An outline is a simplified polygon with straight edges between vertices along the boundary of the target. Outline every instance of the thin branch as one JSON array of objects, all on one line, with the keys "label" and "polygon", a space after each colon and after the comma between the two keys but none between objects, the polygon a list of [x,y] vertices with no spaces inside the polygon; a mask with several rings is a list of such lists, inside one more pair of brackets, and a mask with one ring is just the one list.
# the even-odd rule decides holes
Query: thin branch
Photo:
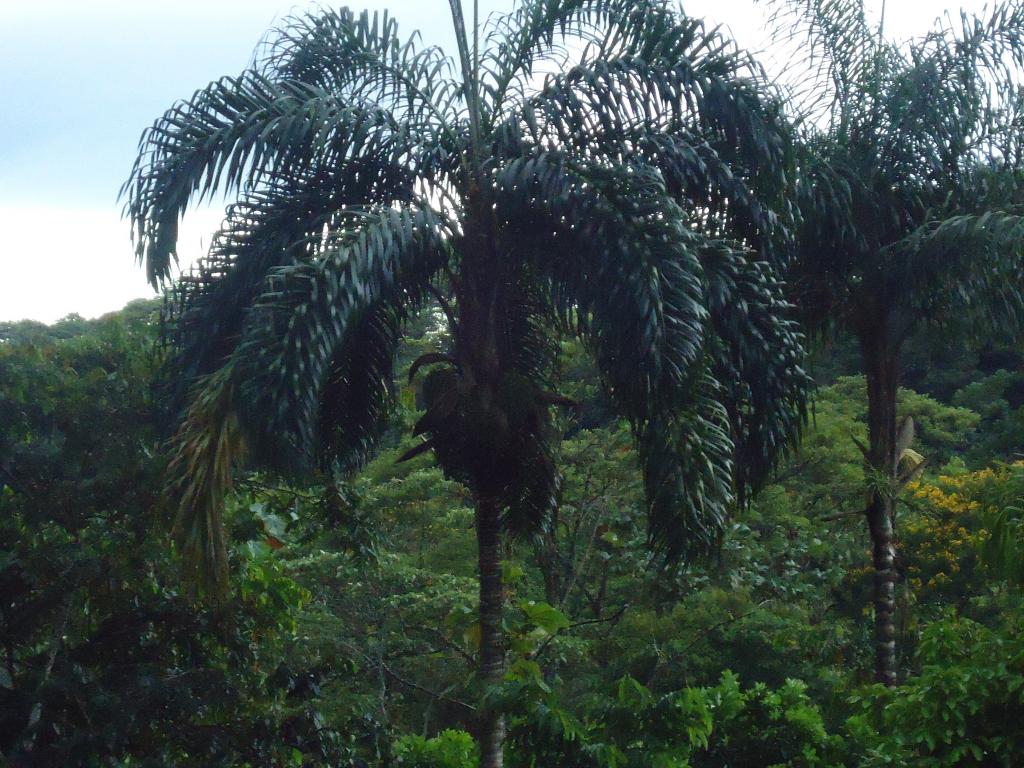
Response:
[{"label": "thin branch", "polygon": [[437,629],[429,626],[422,625],[418,628],[425,631],[434,636],[448,649],[456,653],[466,661],[469,665],[475,669],[476,665],[476,659]]},{"label": "thin branch", "polygon": [[683,648],[681,653],[685,655],[690,650],[699,642],[712,632],[719,629],[746,618],[762,608],[767,604],[772,602],[773,598],[766,598],[744,613],[730,617],[709,627],[697,634],[691,642]]},{"label": "thin branch", "polygon": [[537,658],[550,644],[554,639],[563,633],[585,626],[600,624],[610,623],[614,626],[622,617],[631,604],[625,603],[620,609],[610,616],[605,618],[585,620],[571,624],[563,630],[560,630],[551,635],[533,652],[528,656],[532,659]]},{"label": "thin branch", "polygon": [[427,289],[438,302],[448,321],[450,327],[453,331],[456,326],[456,320],[454,312],[448,300],[433,283],[427,283]]},{"label": "thin branch", "polygon": [[236,481],[236,486],[240,488],[260,492],[274,492],[287,494],[295,498],[310,501],[322,501],[322,496],[316,494],[287,487],[267,483],[251,478],[242,478]]},{"label": "thin branch", "polygon": [[[679,655],[684,655],[690,651],[695,645],[711,633],[717,630],[748,617],[767,604],[772,602],[773,598],[766,598],[747,611],[741,614],[732,616],[709,627],[697,633],[693,640],[680,651]],[[664,659],[659,655],[659,660],[655,665],[647,679],[645,685],[649,686],[653,680],[656,672],[664,664]]]},{"label": "thin branch", "polygon": [[822,521],[829,522],[838,520],[847,517],[866,514],[866,510],[862,509],[856,509],[854,510],[849,510],[824,516],[820,518]]},{"label": "thin branch", "polygon": [[357,647],[345,642],[341,643],[352,652],[361,657],[369,664],[375,666],[386,675],[403,686],[425,693],[434,699],[444,701],[464,708],[470,711],[477,711],[475,706],[433,690],[403,677],[396,672],[381,659],[374,659]]}]

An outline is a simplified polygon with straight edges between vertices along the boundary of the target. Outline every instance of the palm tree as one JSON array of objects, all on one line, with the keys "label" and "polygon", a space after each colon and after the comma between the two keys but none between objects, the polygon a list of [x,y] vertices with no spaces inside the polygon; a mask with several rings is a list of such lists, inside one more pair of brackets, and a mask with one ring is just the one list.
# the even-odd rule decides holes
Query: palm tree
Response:
[{"label": "palm tree", "polygon": [[[431,450],[445,473],[467,485],[475,499],[480,581],[480,679],[491,684],[503,678],[501,534],[531,536],[543,531],[559,487],[548,444],[549,410],[567,401],[551,389],[555,330],[580,336],[595,359],[611,399],[633,427],[649,499],[650,543],[656,557],[667,562],[714,545],[736,490],[755,487],[802,423],[806,384],[799,336],[776,273],[788,236],[780,216],[791,155],[784,123],[757,67],[723,38],[657,0],[525,0],[513,12],[467,28],[458,0],[451,4],[458,46],[457,66],[438,49],[400,40],[392,17],[342,10],[290,19],[265,43],[242,76],[218,80],[167,111],[144,135],[126,192],[137,253],[155,287],[169,281],[179,218],[190,202],[226,191],[238,195],[207,257],[172,289],[167,326],[172,349],[169,397],[180,417],[172,466],[178,548],[223,590],[227,557],[219,510],[234,469],[244,462],[285,472],[351,470],[368,455],[389,411],[394,354],[409,314],[430,301],[447,313],[452,347],[417,359],[408,375],[429,369],[421,384],[426,410],[415,431],[426,438],[406,456]],[[502,718],[486,706],[478,726],[484,766],[501,765]]]},{"label": "palm tree", "polygon": [[1023,116],[1019,74],[1024,60],[1024,3],[996,4],[988,18],[940,19],[930,35],[907,44],[892,43],[869,25],[862,0],[782,0],[776,4],[776,20],[787,41],[796,33],[821,76],[796,102],[803,128],[798,156],[798,251],[787,276],[811,334],[838,331],[852,335],[859,344],[867,379],[869,442],[864,448],[868,490],[865,513],[872,543],[874,573],[874,631],[876,678],[887,685],[896,682],[894,500],[911,467],[900,465],[913,433],[912,423],[897,424],[896,402],[901,347],[910,334],[925,326],[947,333],[986,333],[1017,328],[1024,309],[1024,220],[1021,209],[1024,172]]}]

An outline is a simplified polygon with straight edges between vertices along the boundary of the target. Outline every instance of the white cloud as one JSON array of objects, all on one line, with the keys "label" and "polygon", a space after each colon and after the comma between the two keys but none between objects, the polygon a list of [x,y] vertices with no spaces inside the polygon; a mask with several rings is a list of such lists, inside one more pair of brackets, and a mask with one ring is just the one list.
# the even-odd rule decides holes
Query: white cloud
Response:
[{"label": "white cloud", "polygon": [[[30,206],[2,206],[0,210],[0,262],[3,278],[0,282],[0,320],[35,319],[50,323],[72,312],[90,318],[118,309],[132,299],[156,295],[145,279],[143,270],[135,264],[128,222],[121,219],[116,208],[90,210],[64,207]],[[212,207],[190,212],[182,223],[178,249],[182,267],[187,267],[205,250],[220,220],[220,211]]]}]

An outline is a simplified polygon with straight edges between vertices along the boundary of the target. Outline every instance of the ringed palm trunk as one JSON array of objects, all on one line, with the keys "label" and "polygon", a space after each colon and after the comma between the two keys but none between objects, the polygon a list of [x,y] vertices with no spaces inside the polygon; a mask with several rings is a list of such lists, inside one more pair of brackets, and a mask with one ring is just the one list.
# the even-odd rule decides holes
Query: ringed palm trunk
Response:
[{"label": "ringed palm trunk", "polygon": [[861,338],[867,380],[869,441],[867,462],[872,476],[869,480],[869,496],[866,513],[871,541],[874,574],[873,583],[875,676],[877,681],[890,686],[896,684],[895,617],[895,588],[894,503],[893,490],[897,463],[896,450],[896,400],[898,369],[898,347],[886,339],[884,332]]},{"label": "ringed palm trunk", "polygon": [[[478,675],[486,685],[494,685],[502,680],[505,669],[505,648],[501,625],[503,601],[501,561],[500,506],[497,500],[492,498],[478,498],[476,504],[476,528],[478,544],[480,648]],[[485,706],[480,713],[479,733],[481,768],[500,768],[503,764],[504,718],[497,712]]]},{"label": "ringed palm trunk", "polygon": [[[472,212],[466,221],[465,252],[458,303],[460,314],[457,344],[464,374],[474,390],[480,422],[474,427],[496,435],[500,431],[502,420],[496,394],[504,372],[499,347],[498,317],[502,316],[500,292],[501,280],[493,214],[487,201],[481,197],[478,184],[472,183],[467,208]],[[493,490],[495,477],[478,475],[476,479],[475,518],[478,552],[480,648],[477,673],[484,686],[499,685],[505,673],[505,646],[502,628],[503,590],[501,564],[501,521],[502,503]],[[480,768],[503,768],[504,717],[491,706],[485,697],[478,718]],[[492,459],[484,475],[500,472],[499,461]]]}]

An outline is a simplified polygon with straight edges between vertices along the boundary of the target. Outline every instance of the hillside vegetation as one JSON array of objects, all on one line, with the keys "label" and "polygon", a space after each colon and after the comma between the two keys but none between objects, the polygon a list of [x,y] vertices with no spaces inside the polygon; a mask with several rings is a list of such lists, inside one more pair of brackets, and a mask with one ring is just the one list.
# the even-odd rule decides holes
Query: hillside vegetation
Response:
[{"label": "hillside vegetation", "polygon": [[[770,484],[733,519],[715,557],[666,571],[651,568],[645,542],[642,494],[628,428],[608,415],[588,364],[572,343],[562,344],[561,385],[589,405],[560,422],[559,460],[564,468],[556,527],[535,542],[510,542],[505,551],[505,627],[510,637],[509,673],[494,696],[508,720],[506,759],[514,766],[737,766],[1014,765],[1024,749],[1024,654],[1021,546],[1024,521],[1024,362],[1018,351],[996,347],[935,352],[920,338],[910,354],[916,390],[900,390],[900,413],[914,417],[923,471],[900,495],[898,506],[900,684],[888,690],[872,682],[869,557],[863,524],[863,458],[853,439],[865,432],[863,386],[842,347],[820,351],[813,367],[823,378],[807,435]],[[229,501],[231,594],[222,605],[194,603],[174,562],[160,480],[164,465],[150,381],[158,356],[154,306],[140,303],[101,320],[9,325],[0,346],[2,436],[0,674],[0,750],[18,765],[474,766],[476,555],[469,498],[426,457],[396,465],[418,413],[415,393],[400,381],[400,408],[381,455],[347,483],[291,486],[259,474],[241,477]],[[437,319],[426,312],[400,358],[406,362],[438,341]]]}]

